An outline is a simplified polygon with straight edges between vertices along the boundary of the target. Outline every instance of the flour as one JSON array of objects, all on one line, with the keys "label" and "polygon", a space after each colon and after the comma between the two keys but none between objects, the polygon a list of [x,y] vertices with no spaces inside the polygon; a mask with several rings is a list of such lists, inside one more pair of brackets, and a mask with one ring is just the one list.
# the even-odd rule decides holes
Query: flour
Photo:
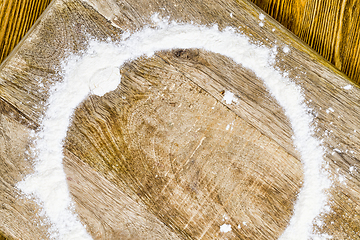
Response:
[{"label": "flour", "polygon": [[285,53],[289,53],[290,49],[288,46],[284,46],[283,49],[284,54]]},{"label": "flour", "polygon": [[330,107],[326,110],[326,113],[330,114],[328,113],[332,112],[333,114],[334,110],[334,109]]},{"label": "flour", "polygon": [[343,89],[348,90],[352,89],[352,85],[347,85],[343,87]]},{"label": "flour", "polygon": [[231,231],[231,225],[229,224],[222,224],[224,225],[220,226],[220,232],[226,233],[230,231]]},{"label": "flour", "polygon": [[261,20],[259,24],[260,27],[263,27],[264,26],[264,22],[263,22],[265,18],[265,15],[261,13],[259,16],[260,21]]},{"label": "flour", "polygon": [[225,101],[227,105],[228,104],[232,104],[232,102],[235,102],[236,104],[237,100],[234,94],[231,92],[227,90],[226,90],[224,94],[223,101]]},{"label": "flour", "polygon": [[[75,108],[90,94],[95,94],[101,96],[117,88],[120,82],[120,69],[126,61],[130,61],[142,56],[150,57],[157,51],[178,48],[197,48],[224,55],[232,59],[240,65],[253,71],[259,78],[263,80],[269,91],[283,108],[291,124],[294,134],[294,144],[300,153],[304,169],[304,183],[298,196],[290,223],[280,239],[308,239],[312,237],[312,224],[314,220],[320,213],[327,200],[325,191],[330,185],[329,181],[321,168],[324,154],[319,140],[312,136],[314,132],[311,126],[313,119],[309,112],[300,88],[272,66],[275,61],[274,49],[252,44],[246,36],[238,33],[230,27],[220,31],[217,26],[209,27],[190,24],[170,23],[159,20],[158,16],[154,15],[153,20],[157,28],[145,27],[141,30],[132,34],[124,33],[122,40],[116,43],[91,41],[86,53],[81,56],[71,56],[63,66],[64,77],[63,81],[56,84],[51,90],[51,95],[48,100],[48,107],[36,141],[37,161],[34,167],[35,173],[26,177],[22,182],[18,183],[18,188],[28,195],[33,194],[42,205],[46,215],[52,225],[51,232],[54,239],[87,239],[91,238],[72,210],[72,203],[62,165],[63,153],[63,143]],[[234,98],[228,91],[225,100],[227,104],[231,104]],[[228,231],[230,225],[223,227],[224,231]],[[258,17],[263,20],[263,16]]]}]

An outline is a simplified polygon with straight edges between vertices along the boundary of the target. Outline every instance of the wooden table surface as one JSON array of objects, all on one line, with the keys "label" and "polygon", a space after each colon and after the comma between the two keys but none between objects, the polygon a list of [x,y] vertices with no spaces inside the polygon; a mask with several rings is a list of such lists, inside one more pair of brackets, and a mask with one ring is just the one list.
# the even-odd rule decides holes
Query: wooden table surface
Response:
[{"label": "wooden table surface", "polygon": [[[91,95],[81,103],[76,110],[64,144],[64,168],[77,213],[94,239],[277,239],[288,225],[296,198],[301,186],[303,171],[299,155],[292,142],[292,130],[283,110],[266,89],[262,81],[250,71],[224,56],[198,49],[157,52],[153,57],[136,59],[121,68],[121,87],[101,97]],[[360,229],[360,140],[360,91],[357,87],[344,91],[343,87],[351,83],[349,79],[274,20],[266,17],[263,27],[259,26],[259,10],[247,2],[230,0],[184,1],[175,0],[105,1],[55,0],[42,17],[37,26],[0,69],[0,220],[0,234],[11,239],[47,239],[48,225],[38,227],[40,207],[33,201],[20,197],[15,185],[32,171],[31,158],[27,153],[32,145],[30,132],[40,130],[51,85],[62,80],[61,64],[69,53],[79,53],[86,48],[89,36],[102,40],[119,40],[124,30],[133,31],[151,23],[151,16],[155,13],[177,21],[205,25],[218,24],[220,29],[229,26],[239,28],[252,40],[269,47],[274,45],[291,47],[289,53],[279,51],[276,66],[287,72],[290,78],[302,88],[307,104],[313,109],[317,130],[314,135],[322,140],[333,185],[329,191],[330,212],[322,217],[324,225],[315,229],[339,239],[358,239]],[[221,99],[228,88],[239,98],[240,103],[228,105]],[[233,231],[223,235],[218,229],[224,222],[224,215],[228,215]],[[234,124],[231,132],[225,131],[230,119]],[[342,176],[347,184],[337,180]],[[331,107],[335,112],[326,112]],[[237,228],[243,222],[248,223]]]}]

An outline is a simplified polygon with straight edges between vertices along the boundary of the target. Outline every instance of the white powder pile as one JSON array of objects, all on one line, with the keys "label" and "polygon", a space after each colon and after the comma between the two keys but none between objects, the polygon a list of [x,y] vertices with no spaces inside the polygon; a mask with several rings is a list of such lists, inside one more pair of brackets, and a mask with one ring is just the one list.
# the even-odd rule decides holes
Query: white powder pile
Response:
[{"label": "white powder pile", "polygon": [[[294,132],[294,143],[300,153],[304,168],[304,183],[295,205],[293,216],[288,227],[280,239],[290,239],[305,240],[312,237],[312,222],[320,213],[327,199],[324,191],[329,185],[329,181],[321,170],[323,153],[319,140],[313,137],[313,130],[310,126],[313,120],[304,101],[300,88],[286,78],[271,65],[275,62],[275,50],[251,44],[246,36],[239,34],[231,27],[219,32],[217,26],[210,27],[162,21],[156,15],[152,18],[157,28],[146,27],[139,31],[132,34],[125,34],[122,40],[117,43],[108,43],[92,41],[89,45],[87,53],[80,57],[72,57],[64,67],[64,79],[53,87],[51,96],[48,101],[48,106],[36,144],[38,154],[34,174],[27,177],[17,185],[25,194],[34,194],[42,204],[46,215],[52,224],[52,237],[59,239],[90,239],[90,237],[71,209],[72,205],[62,164],[63,155],[62,150],[68,127],[75,108],[90,94],[102,95],[115,89],[120,83],[119,69],[126,62],[144,55],[150,57],[157,51],[178,48],[198,48],[227,56],[242,66],[251,70],[263,80],[269,91],[284,109],[286,114],[290,121]],[[228,103],[233,101],[233,95],[229,91],[224,100]]]}]

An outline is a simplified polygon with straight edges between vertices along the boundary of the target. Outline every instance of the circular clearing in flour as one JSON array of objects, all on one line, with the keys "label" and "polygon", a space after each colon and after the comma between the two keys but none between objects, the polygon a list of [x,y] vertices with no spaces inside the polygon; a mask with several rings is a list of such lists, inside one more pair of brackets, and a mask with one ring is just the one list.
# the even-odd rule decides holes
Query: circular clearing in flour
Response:
[{"label": "circular clearing in flour", "polygon": [[145,55],[150,57],[157,51],[176,49],[197,48],[227,56],[244,67],[253,71],[264,83],[271,94],[283,108],[291,124],[294,134],[294,144],[299,151],[304,168],[304,182],[294,207],[294,212],[289,225],[279,239],[286,239],[307,240],[313,236],[313,221],[321,212],[327,200],[325,190],[330,186],[330,182],[322,170],[323,151],[319,140],[315,138],[311,126],[313,119],[309,113],[302,94],[301,89],[275,69],[272,65],[275,61],[276,50],[250,43],[247,37],[238,33],[232,28],[227,28],[221,31],[215,26],[211,27],[162,21],[154,15],[153,20],[157,28],[144,27],[141,31],[130,34],[119,42],[115,43],[91,41],[86,54],[68,59],[63,68],[64,79],[53,87],[48,102],[48,106],[36,144],[36,151],[39,152],[35,166],[35,173],[27,177],[16,185],[26,194],[34,194],[42,205],[46,215],[51,222],[53,238],[60,239],[92,239],[71,209],[72,203],[62,164],[63,154],[63,143],[75,108],[90,94],[102,95],[117,88],[121,78],[119,70],[124,63]]}]

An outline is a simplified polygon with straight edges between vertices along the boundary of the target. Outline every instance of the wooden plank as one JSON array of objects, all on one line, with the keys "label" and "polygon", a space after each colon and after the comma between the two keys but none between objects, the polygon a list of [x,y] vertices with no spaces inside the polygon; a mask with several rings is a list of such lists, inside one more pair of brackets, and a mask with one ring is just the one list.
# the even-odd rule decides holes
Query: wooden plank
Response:
[{"label": "wooden plank", "polygon": [[[303,174],[299,155],[293,146],[291,126],[282,109],[263,84],[252,72],[221,55],[195,49],[158,52],[151,58],[139,58],[121,68],[122,79],[120,88],[102,97],[90,96],[76,109],[64,146],[64,164],[70,191],[75,202],[76,212],[94,239],[160,239],[164,236],[168,239],[276,239],[282,234],[290,219],[296,195],[300,190]],[[230,26],[241,30],[253,40],[268,46],[290,47],[290,53],[279,51],[276,66],[287,72],[290,78],[301,87],[309,106],[314,110],[318,130],[315,135],[323,140],[323,147],[329,151],[324,157],[334,182],[329,192],[331,211],[323,216],[324,224],[316,230],[332,235],[335,239],[356,239],[359,231],[360,193],[360,157],[358,120],[360,116],[360,89],[342,90],[350,81],[325,60],[273,20],[266,17],[263,28],[259,24],[259,10],[246,1],[158,1],[154,0],[107,2],[71,0],[56,0],[31,34],[0,69],[1,122],[0,127],[0,169],[0,196],[0,230],[5,237],[25,239],[48,239],[47,226],[40,226],[39,207],[30,199],[20,199],[15,184],[32,171],[31,164],[35,156],[27,155],[32,145],[32,133],[40,128],[51,86],[62,79],[61,64],[69,53],[78,53],[85,49],[89,36],[99,39],[119,40],[124,30],[134,31],[151,23],[151,15],[156,12],[173,20],[206,25],[217,23],[220,29]],[[239,104],[226,105],[222,100],[224,91],[229,89],[239,98]],[[220,233],[219,228],[224,222],[232,225],[232,231],[226,234]],[[338,180],[340,176],[346,179],[346,185]],[[330,106],[335,112],[326,112]],[[226,130],[231,122],[233,128]]]},{"label": "wooden plank", "polygon": [[0,4],[0,63],[5,59],[19,42],[25,35],[38,18],[47,7],[51,0],[33,0],[29,1],[19,0],[2,0]]},{"label": "wooden plank", "polygon": [[360,84],[360,70],[359,66],[360,52],[360,30],[360,8],[356,0],[346,0],[342,1],[338,0],[320,0],[322,1],[308,0],[250,0],[290,30],[338,68],[345,73],[356,83]]}]

